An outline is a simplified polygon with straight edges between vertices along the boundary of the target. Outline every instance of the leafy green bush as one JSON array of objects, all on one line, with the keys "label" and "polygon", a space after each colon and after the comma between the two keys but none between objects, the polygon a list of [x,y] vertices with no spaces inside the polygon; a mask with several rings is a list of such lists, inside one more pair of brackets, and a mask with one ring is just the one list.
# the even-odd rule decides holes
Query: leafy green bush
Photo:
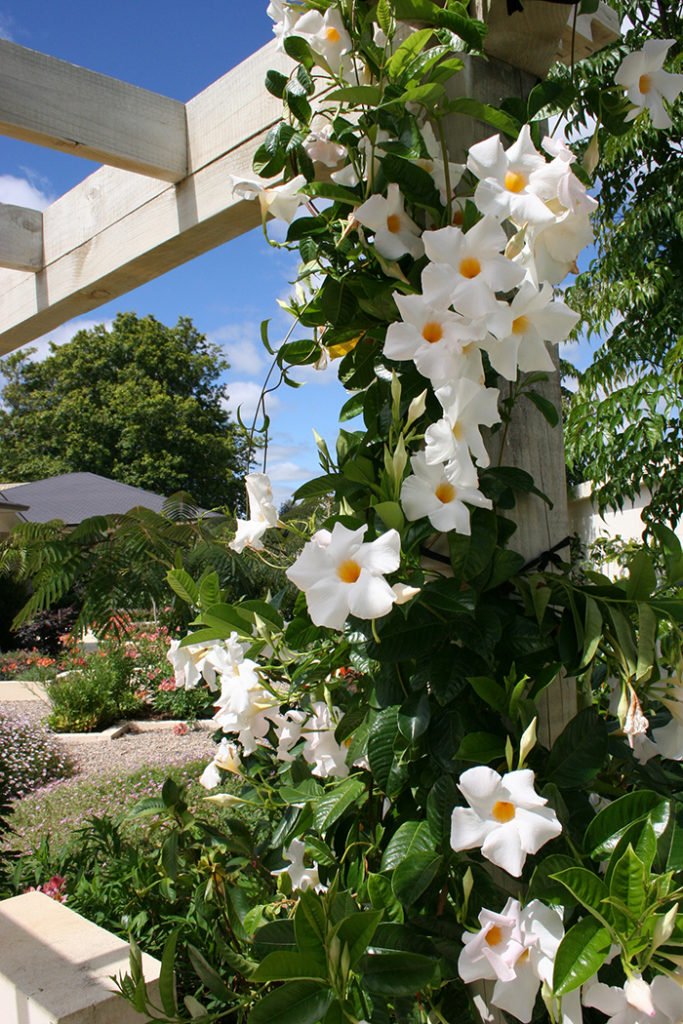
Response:
[{"label": "leafy green bush", "polygon": [[47,689],[53,707],[47,721],[56,732],[85,732],[105,728],[121,718],[131,717],[141,706],[140,698],[136,696],[133,669],[133,661],[122,647],[113,647],[107,651],[90,658],[82,669],[49,682]]},{"label": "leafy green bush", "polygon": [[[148,952],[160,957],[169,935],[177,931],[176,980],[179,994],[194,996],[210,1007],[212,997],[205,980],[206,967],[195,951],[198,946],[206,957],[218,963],[224,951],[245,937],[243,920],[249,905],[267,903],[275,897],[275,882],[259,860],[259,843],[264,831],[263,821],[249,812],[241,818],[230,817],[214,803],[199,817],[190,812],[188,792],[181,782],[167,777],[163,787],[144,785],[149,795],[124,815],[90,817],[66,844],[45,838],[37,849],[19,859],[14,872],[14,891],[43,886],[56,876],[64,879],[69,906],[90,920],[127,939],[129,935]],[[195,782],[189,790],[198,796],[200,789]]]},{"label": "leafy green bush", "polygon": [[72,773],[73,766],[68,756],[42,728],[29,720],[9,715],[0,715],[0,793],[4,802],[21,797],[55,780],[66,777]]}]

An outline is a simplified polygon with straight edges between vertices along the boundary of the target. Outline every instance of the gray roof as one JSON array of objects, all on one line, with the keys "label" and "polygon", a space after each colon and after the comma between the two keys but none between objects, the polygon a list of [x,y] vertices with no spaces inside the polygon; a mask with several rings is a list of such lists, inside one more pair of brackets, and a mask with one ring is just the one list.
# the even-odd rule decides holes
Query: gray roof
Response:
[{"label": "gray roof", "polygon": [[65,474],[37,481],[11,486],[11,498],[2,494],[6,486],[0,482],[0,509],[5,507],[5,502],[29,506],[20,518],[32,522],[46,522],[53,519],[60,519],[68,525],[76,525],[84,519],[94,516],[128,512],[139,505],[160,513],[166,499],[158,494],[87,472]]}]

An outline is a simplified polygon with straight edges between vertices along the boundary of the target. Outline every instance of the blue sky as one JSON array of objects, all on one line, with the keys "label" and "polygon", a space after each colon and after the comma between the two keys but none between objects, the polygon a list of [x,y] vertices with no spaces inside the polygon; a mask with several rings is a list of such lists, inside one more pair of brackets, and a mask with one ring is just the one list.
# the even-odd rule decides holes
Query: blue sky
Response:
[{"label": "blue sky", "polygon": [[[268,0],[204,0],[192,6],[175,0],[122,0],[101,6],[80,0],[49,4],[42,0],[0,0],[0,34],[20,44],[186,102],[272,38],[272,24],[265,12]],[[232,367],[227,376],[230,409],[240,404],[246,418],[253,411],[268,364],[260,340],[260,320],[271,318],[271,339],[283,337],[290,323],[275,301],[288,295],[296,273],[297,257],[268,247],[259,229],[220,247],[52,332],[38,343],[38,352],[45,353],[48,339],[61,343],[70,339],[78,328],[111,321],[119,310],[134,310],[140,316],[151,314],[166,324],[174,324],[179,316],[190,316],[199,330],[222,346]],[[337,415],[345,396],[333,369],[322,374],[309,370],[301,372],[306,386],[296,390],[281,388],[271,400],[272,440],[268,464],[278,501],[284,500],[299,483],[319,471],[312,427],[332,443],[338,430]],[[91,174],[97,166],[88,161],[0,136],[0,201],[41,208]],[[572,346],[569,356],[583,366],[588,360],[588,345]],[[589,252],[580,260],[585,266]],[[270,232],[277,236],[279,224]]]},{"label": "blue sky", "polygon": [[[43,0],[0,1],[0,34],[19,44],[186,102],[272,38],[272,23],[265,13],[266,0],[203,0],[193,6],[173,0],[122,0],[102,6],[75,0],[50,5]],[[166,324],[174,324],[179,316],[190,316],[198,329],[223,347],[232,367],[227,376],[231,407],[241,403],[245,414],[252,410],[268,365],[260,340],[260,320],[271,318],[271,338],[283,337],[290,322],[275,301],[288,295],[296,273],[297,257],[268,247],[259,229],[220,247],[54,331],[39,343],[39,352],[47,350],[47,340],[68,341],[78,327],[110,321],[119,310],[135,310],[140,316],[151,314]],[[320,375],[307,369],[303,389],[281,388],[270,403],[273,434],[268,465],[278,499],[283,500],[299,483],[319,471],[312,427],[333,443],[337,430],[337,412],[345,396],[332,370]],[[41,208],[77,184],[98,167],[91,162],[0,136],[0,201]]]}]

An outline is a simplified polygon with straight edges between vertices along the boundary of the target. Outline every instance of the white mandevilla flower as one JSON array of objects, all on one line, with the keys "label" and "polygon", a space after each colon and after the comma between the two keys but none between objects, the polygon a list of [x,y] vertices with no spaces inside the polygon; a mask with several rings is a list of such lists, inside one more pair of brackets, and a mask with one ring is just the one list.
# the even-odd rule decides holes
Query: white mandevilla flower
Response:
[{"label": "white mandevilla flower", "polygon": [[299,175],[289,181],[279,186],[264,187],[262,183],[249,179],[241,179],[231,175],[229,181],[232,194],[246,200],[258,199],[260,205],[263,218],[269,215],[276,219],[291,223],[299,207],[307,201],[307,197],[298,191],[307,183],[304,175]]},{"label": "white mandevilla flower", "polygon": [[303,724],[306,720],[307,716],[306,712],[294,709],[279,715],[274,720],[276,735],[278,740],[277,759],[284,762],[291,762],[295,759],[290,750],[300,741]]},{"label": "white mandevilla flower", "polygon": [[471,534],[469,505],[492,509],[492,502],[478,490],[476,473],[472,473],[471,465],[427,465],[423,451],[411,457],[412,475],[404,480],[401,489],[400,499],[407,519],[412,521],[426,517],[436,529],[445,532],[452,530],[465,535]]},{"label": "white mandevilla flower", "polygon": [[258,745],[267,745],[266,736],[273,720],[277,720],[279,714],[278,703],[265,687],[256,663],[250,659],[244,659],[235,669],[234,674],[222,674],[221,679],[222,688],[220,696],[216,703],[217,710],[213,720],[225,733],[236,734],[246,756],[253,753]]},{"label": "white mandevilla flower", "polygon": [[400,538],[397,530],[391,530],[369,543],[363,543],[367,525],[353,531],[336,522],[332,531],[319,530],[306,545],[296,561],[286,572],[287,577],[301,590],[305,592],[309,613],[313,622],[319,625],[341,630],[349,614],[365,619],[374,619],[387,615],[397,597],[383,576],[398,569],[400,564]]},{"label": "white mandevilla flower", "polygon": [[528,854],[535,854],[545,843],[559,835],[563,829],[553,809],[546,807],[547,801],[534,791],[534,772],[528,769],[509,772],[502,777],[492,769],[481,765],[465,771],[460,777],[458,787],[469,803],[469,808],[456,807],[452,813],[451,846],[456,852],[479,847],[487,860],[516,877],[520,876]]},{"label": "white mandevilla flower", "polygon": [[683,760],[683,686],[673,686],[667,692],[667,696],[662,696],[661,701],[670,712],[673,717],[667,725],[653,729],[653,752],[669,759],[679,761]]},{"label": "white mandevilla flower", "polygon": [[333,129],[331,124],[327,122],[321,128],[312,130],[304,142],[304,148],[310,159],[330,168],[336,168],[347,155],[347,149],[342,145],[331,140]]},{"label": "white mandevilla flower", "polygon": [[[492,1005],[507,1012],[525,1024],[531,1020],[537,994],[542,982],[552,988],[552,977],[555,954],[564,934],[562,921],[558,913],[537,900],[532,900],[523,910],[517,900],[510,898],[500,915],[485,909],[479,913],[480,931],[476,933],[463,933],[465,946],[458,960],[458,973],[465,983],[481,980],[495,981],[491,1001]],[[580,1009],[577,992],[563,999],[563,1019],[575,1021],[580,1019],[580,1013],[572,1012]]]},{"label": "white mandevilla flower", "polygon": [[672,121],[663,104],[663,99],[672,104],[683,89],[683,75],[670,73],[663,70],[663,65],[669,48],[675,43],[675,39],[650,39],[645,42],[642,50],[628,54],[624,59],[615,75],[615,82],[626,90],[626,95],[636,108],[627,114],[626,121],[635,118],[641,110],[648,109],[654,127],[659,129],[672,127]]},{"label": "white mandevilla flower", "polygon": [[480,212],[501,221],[509,218],[518,225],[550,223],[555,217],[539,194],[546,187],[544,180],[548,165],[545,159],[536,149],[531,139],[529,126],[524,124],[517,140],[505,151],[498,134],[472,146],[468,152],[467,166],[480,180],[474,194],[474,200]]},{"label": "white mandevilla flower", "polygon": [[577,213],[566,210],[551,223],[538,229],[533,229],[529,232],[528,241],[518,261],[527,268],[528,276],[537,284],[546,281],[552,284],[560,284],[570,272],[578,272],[576,261],[580,252],[595,240],[588,210],[582,210]]},{"label": "white mandevilla flower", "polygon": [[555,371],[555,365],[546,347],[545,342],[557,343],[564,342],[579,319],[579,315],[572,310],[562,300],[554,300],[552,286],[546,282],[539,291],[530,281],[525,281],[513,299],[510,308],[512,323],[510,335],[496,339],[490,335],[483,343],[494,369],[508,380],[516,380],[518,368],[524,372],[539,371]]},{"label": "white mandevilla flower", "polygon": [[319,701],[312,704],[312,714],[304,723],[300,734],[304,740],[303,757],[308,763],[313,765],[312,773],[322,778],[335,777],[344,778],[350,773],[346,763],[347,747],[337,742],[334,735],[336,727],[342,717],[339,708],[334,707],[331,711],[325,702]]},{"label": "white mandevilla flower", "polygon": [[326,62],[332,72],[336,75],[340,73],[342,62],[342,56],[350,51],[352,47],[351,38],[344,25],[339,8],[332,6],[323,15],[319,11],[309,10],[297,20],[295,34],[305,39],[315,54]]},{"label": "white mandevilla flower", "polygon": [[426,302],[438,307],[454,306],[457,312],[474,319],[485,317],[497,312],[500,305],[495,296],[496,291],[507,292],[521,283],[525,271],[502,254],[508,240],[501,226],[491,217],[485,216],[466,233],[459,228],[450,226],[425,233],[423,237],[425,253],[432,262],[422,273],[422,290]]},{"label": "white mandevilla flower", "polygon": [[435,393],[444,410],[444,417],[428,427],[425,433],[425,454],[427,465],[455,462],[463,469],[471,464],[470,452],[482,469],[489,465],[490,459],[480,433],[480,426],[490,427],[500,419],[497,403],[499,393],[498,389],[484,388],[478,383],[462,377],[437,389]]},{"label": "white mandevilla flower", "polygon": [[238,641],[238,633],[232,632],[228,640],[215,642],[211,644],[192,644],[180,647],[180,641],[172,641],[166,657],[174,667],[176,686],[192,690],[202,678],[208,683],[210,690],[217,690],[216,676],[234,671],[234,666],[240,663],[243,659],[246,646]]},{"label": "white mandevilla flower", "polygon": [[403,320],[390,324],[386,336],[384,351],[386,357],[400,361],[412,359],[420,373],[434,382],[460,377],[466,377],[478,381],[482,378],[483,372],[480,349],[475,342],[483,340],[486,332],[481,321],[470,322],[452,311],[436,308],[427,303],[421,295],[404,295],[395,291],[394,298]]},{"label": "white mandevilla flower", "polygon": [[536,183],[540,195],[553,209],[555,200],[563,209],[569,209],[574,213],[591,212],[597,208],[597,201],[587,193],[585,186],[573,172],[571,166],[576,159],[575,155],[563,141],[545,137],[542,143],[543,147],[554,159],[541,171],[531,173],[531,181]]},{"label": "white mandevilla flower", "polygon": [[302,10],[300,4],[296,3],[290,5],[281,0],[271,0],[266,10],[267,15],[274,21],[273,31],[277,39],[277,50],[284,52],[284,39],[293,34],[294,28]]},{"label": "white mandevilla flower", "polygon": [[318,865],[314,860],[311,868],[304,866],[305,842],[294,838],[288,847],[283,850],[283,860],[290,861],[289,866],[271,872],[276,876],[285,873],[289,875],[293,891],[304,891],[310,887],[317,892],[324,892],[328,887],[320,883]]},{"label": "white mandevilla flower", "polygon": [[263,550],[263,544],[261,538],[269,528],[279,526],[278,514],[273,502],[273,494],[271,485],[268,475],[261,473],[253,473],[246,476],[245,483],[248,499],[250,516],[249,520],[238,519],[236,523],[237,529],[235,537],[228,546],[240,554],[246,546],[256,550]]},{"label": "white mandevilla flower", "polygon": [[223,738],[220,743],[212,761],[205,769],[199,779],[200,784],[207,789],[212,789],[221,783],[220,769],[235,774],[240,774],[241,766],[240,753],[237,745]]},{"label": "white mandevilla flower", "polygon": [[641,977],[636,975],[625,982],[623,989],[597,982],[584,988],[582,999],[584,1006],[598,1009],[609,1017],[607,1024],[683,1024],[683,990],[673,978],[659,975],[649,984]]},{"label": "white mandevilla flower", "polygon": [[402,198],[398,184],[390,183],[387,190],[387,198],[377,194],[370,197],[355,212],[355,220],[374,231],[374,245],[378,253],[386,259],[397,260],[407,253],[417,259],[423,254],[424,248],[420,233],[420,229],[405,212]]}]

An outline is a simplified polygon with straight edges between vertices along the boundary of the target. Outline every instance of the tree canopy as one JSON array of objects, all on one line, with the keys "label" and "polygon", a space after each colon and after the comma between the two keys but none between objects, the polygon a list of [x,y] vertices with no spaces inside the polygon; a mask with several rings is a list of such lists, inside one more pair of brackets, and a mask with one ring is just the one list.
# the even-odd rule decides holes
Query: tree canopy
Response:
[{"label": "tree canopy", "polygon": [[[683,105],[680,100],[670,110],[673,125],[667,130],[654,129],[648,113],[643,111],[621,134],[608,136],[603,126],[598,135],[601,157],[598,172],[600,204],[594,216],[597,250],[588,270],[578,276],[566,299],[582,316],[576,332],[599,342],[591,363],[583,372],[569,370],[579,387],[568,399],[566,442],[571,482],[592,481],[600,506],[619,507],[647,486],[654,495],[647,518],[675,524],[683,512],[683,492],[680,485],[683,455],[681,348],[683,344],[683,181]],[[618,0],[611,5],[626,19],[623,40],[603,50],[573,70],[582,85],[591,87],[569,127],[586,135],[591,116],[597,115],[625,50],[638,50],[648,38],[674,39],[664,67],[669,71],[681,71],[683,3]]]},{"label": "tree canopy", "polygon": [[58,347],[52,343],[49,356],[41,361],[32,361],[33,349],[6,357],[0,365],[6,379],[0,395],[0,480],[27,481],[69,472],[92,472],[166,495],[184,489],[203,507],[237,503],[241,495],[238,479],[244,471],[245,448],[242,428],[231,421],[224,405],[226,390],[218,378],[228,367],[219,347],[207,341],[188,318],[180,317],[175,327],[167,327],[152,316],[140,318],[131,312],[118,314],[110,330],[103,324],[77,333],[71,342]]}]

